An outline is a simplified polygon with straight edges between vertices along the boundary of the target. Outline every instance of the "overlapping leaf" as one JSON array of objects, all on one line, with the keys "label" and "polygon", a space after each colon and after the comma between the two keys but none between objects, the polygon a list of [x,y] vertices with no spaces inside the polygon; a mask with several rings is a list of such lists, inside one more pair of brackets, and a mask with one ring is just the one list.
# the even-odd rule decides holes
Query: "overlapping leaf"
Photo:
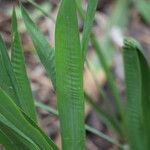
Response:
[{"label": "overlapping leaf", "polygon": [[[98,42],[98,41],[93,33],[91,35],[91,42],[99,59],[100,62],[105,72],[106,76],[108,80],[108,83],[114,96],[116,105],[118,109],[118,111],[121,117],[122,122],[124,117],[124,112],[120,96],[119,92],[116,86],[112,75],[109,69],[109,68],[108,62],[101,47]],[[94,1],[90,1],[88,2],[92,4],[92,6],[89,4],[89,8],[87,12],[87,14],[89,14],[91,13],[90,17],[86,17],[81,13],[82,16],[86,23],[84,29],[85,27],[84,34],[84,35],[88,35],[86,36],[88,37],[83,38],[82,44],[85,44],[85,46],[82,45],[82,48],[86,48],[85,49],[85,50],[83,49],[83,53],[86,53],[87,50],[86,49],[88,43],[87,42],[89,37],[88,36],[89,35],[90,35],[91,26],[93,21],[92,20],[94,16],[93,17],[94,11],[94,7],[96,7],[96,3],[98,2]],[[119,9],[122,15],[122,11],[124,11],[125,7],[126,9],[128,3],[124,3],[126,4],[123,10]],[[122,3],[120,0],[118,3],[119,7]],[[81,9],[83,10],[81,7],[77,9]],[[120,14],[119,17],[120,19]],[[115,19],[114,16],[113,18]],[[89,24],[87,23],[90,22]],[[90,5],[91,7],[90,9]],[[85,39],[85,43],[84,41]],[[92,7],[93,6],[93,9]]]},{"label": "overlapping leaf", "polygon": [[14,82],[14,73],[11,72],[13,72],[12,70],[12,66],[9,59],[5,45],[1,36],[0,37],[0,69],[1,67],[0,72],[0,87],[7,92],[7,93],[14,101],[18,106],[21,106],[19,100],[19,98],[15,90],[14,89],[13,83],[16,81],[16,78]]},{"label": "overlapping leaf", "polygon": [[31,90],[29,86],[29,82],[26,74],[24,61],[22,49],[19,35],[17,29],[17,24],[15,12],[14,12],[12,17],[13,21],[12,25],[13,31],[12,50],[13,48],[12,57],[12,65],[11,63],[4,43],[1,37],[0,42],[0,54],[1,68],[2,68],[1,72],[0,81],[0,104],[1,102],[0,109],[0,143],[4,145],[7,150],[12,149],[21,150],[19,149],[28,150],[44,150],[42,149],[49,150],[58,150],[57,146],[52,142],[36,124],[34,121],[36,121],[35,110],[34,105],[32,99]]},{"label": "overlapping leaf", "polygon": [[45,37],[44,37],[42,33],[34,23],[29,16],[26,11],[23,7],[22,5],[21,8],[21,9],[24,22],[26,26],[26,28],[28,32],[29,33],[34,45],[38,55],[47,72],[47,73],[53,84],[53,85],[55,89],[56,84],[55,82],[56,78],[55,80],[56,74],[55,76],[54,55],[55,53],[53,48],[51,47],[50,47],[49,43]]},{"label": "overlapping leaf", "polygon": [[[32,120],[24,118],[24,116],[13,102],[1,88],[0,93],[0,103],[1,101],[0,110],[0,124],[1,124],[0,128],[12,141],[16,142],[17,140],[13,138],[16,136],[17,138],[18,136],[18,141],[24,143],[19,145],[19,148],[21,148],[21,146],[26,145],[27,148],[32,150],[33,149],[37,150],[37,149],[41,150],[45,149],[46,150],[57,150],[57,148],[46,135],[42,132],[41,131],[36,124],[32,122]],[[10,131],[10,132],[7,131],[11,130]],[[12,134],[9,133],[14,133]]]},{"label": "overlapping leaf", "polygon": [[[0,73],[1,71],[0,82],[0,86],[3,90],[7,92],[7,93],[18,106],[22,109],[28,114],[32,116],[32,114],[34,119],[35,119],[35,115],[32,111],[34,112],[35,110],[33,105],[33,103],[31,107],[32,100],[30,104],[30,99],[24,99],[29,97],[23,97],[23,90],[27,90],[28,89],[21,89],[19,86],[17,78],[15,75],[13,68],[8,55],[7,50],[3,41],[1,37],[0,38],[0,56],[1,66]],[[26,83],[22,83],[23,79],[22,77],[20,80],[21,81],[20,85],[22,86]],[[17,46],[18,43],[14,43],[14,46]],[[19,60],[20,59],[16,60],[19,61]],[[17,61],[16,64],[18,63]],[[19,71],[18,69],[17,71]],[[23,73],[22,71],[21,73]],[[16,40],[16,37],[15,38]],[[16,48],[17,50],[17,47]],[[32,109],[33,107],[33,110]],[[31,112],[31,115],[30,113]]]},{"label": "overlapping leaf", "polygon": [[25,67],[25,62],[23,54],[23,50],[22,48],[19,34],[17,30],[17,23],[15,11],[13,11],[12,22],[12,46],[11,61],[14,73],[20,89],[20,93],[18,94],[22,95],[22,101],[24,101],[27,109],[26,113],[35,121],[36,121],[36,117],[35,108],[33,101],[32,95],[31,88],[29,84]]},{"label": "overlapping leaf", "polygon": [[149,94],[150,86],[150,69],[142,49],[138,43],[132,39],[127,39],[125,40],[124,53],[124,66],[126,81],[127,98],[128,104],[127,108],[128,114],[128,127],[129,141],[131,145],[131,149],[138,150],[144,149],[145,150],[149,150],[150,148],[149,142],[150,134],[150,128],[149,130],[150,122],[149,114],[150,112],[150,92]]}]

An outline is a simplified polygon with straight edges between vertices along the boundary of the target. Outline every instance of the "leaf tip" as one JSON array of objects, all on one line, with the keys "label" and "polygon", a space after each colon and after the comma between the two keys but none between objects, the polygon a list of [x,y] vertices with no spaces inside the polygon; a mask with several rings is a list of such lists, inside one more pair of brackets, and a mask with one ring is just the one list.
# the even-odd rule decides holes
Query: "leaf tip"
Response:
[{"label": "leaf tip", "polygon": [[130,37],[128,37],[124,39],[124,44],[123,48],[124,50],[127,49],[132,49],[133,50],[137,49],[141,49],[141,47],[139,43],[137,43],[139,42],[134,39]]}]

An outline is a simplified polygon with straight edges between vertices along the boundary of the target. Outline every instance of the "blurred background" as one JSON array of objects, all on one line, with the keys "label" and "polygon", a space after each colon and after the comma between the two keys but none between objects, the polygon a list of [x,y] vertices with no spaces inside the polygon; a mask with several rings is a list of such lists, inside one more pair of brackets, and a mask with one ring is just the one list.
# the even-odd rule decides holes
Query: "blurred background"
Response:
[{"label": "blurred background", "polygon": [[[93,33],[97,40],[104,58],[110,69],[120,93],[122,99],[125,103],[125,96],[124,77],[123,68],[122,53],[123,39],[129,36],[133,37],[139,41],[143,47],[148,60],[150,61],[150,0],[100,0],[98,4],[93,27]],[[17,5],[19,1],[13,0],[0,0],[0,33],[5,41],[6,45],[9,50],[11,49],[11,15],[13,7],[16,7],[17,17],[18,15],[19,30],[21,35],[28,75],[32,88],[34,99],[54,108],[57,108],[56,101],[56,97],[51,83],[47,77],[44,69],[39,61],[31,41],[27,33],[21,17],[20,11]],[[89,42],[89,48],[85,65],[84,76],[84,87],[87,94],[91,97],[93,102],[99,108],[109,112],[116,112],[116,108],[114,102],[114,97],[109,87],[105,71],[98,52],[94,49],[93,45]],[[35,0],[32,2],[29,0],[25,0],[21,3],[27,8],[30,15],[45,35],[54,48],[54,37],[55,25],[54,21],[56,18],[59,6],[59,0]],[[59,129],[59,121],[55,116],[40,109],[37,109],[40,127],[60,146],[61,144]],[[118,140],[117,135],[109,128],[106,125],[101,119],[97,111],[93,110],[90,104],[86,102],[85,111],[85,119],[86,123],[108,135]],[[86,143],[86,150],[118,150],[115,146],[110,144],[106,141],[97,137],[92,134],[87,132]],[[79,25],[79,29],[82,37],[82,32],[84,23],[80,13],[78,15]],[[35,3],[39,5],[40,7],[50,18],[46,17],[40,10],[35,7]],[[86,11],[87,5],[87,0],[82,0],[82,6]],[[107,98],[107,102],[103,100]]]}]

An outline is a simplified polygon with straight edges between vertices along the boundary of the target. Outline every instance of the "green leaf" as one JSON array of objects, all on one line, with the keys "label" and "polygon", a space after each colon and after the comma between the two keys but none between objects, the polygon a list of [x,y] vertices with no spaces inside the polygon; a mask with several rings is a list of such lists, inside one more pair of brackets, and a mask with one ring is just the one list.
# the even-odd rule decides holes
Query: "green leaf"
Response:
[{"label": "green leaf", "polygon": [[150,25],[150,16],[149,18],[150,10],[150,2],[145,0],[134,0],[134,2],[137,8],[142,16],[146,22]]},{"label": "green leaf", "polygon": [[51,140],[45,135],[44,134],[30,118],[26,115],[25,119],[24,116],[13,102],[6,94],[3,90],[0,90],[0,104],[1,102],[0,109],[0,124],[1,122],[0,128],[2,131],[4,130],[12,141],[14,137],[14,136],[9,135],[9,132],[5,129],[10,128],[10,131],[12,131],[16,133],[20,136],[21,136],[20,140],[25,144],[30,143],[31,148],[30,149],[32,150],[33,148],[35,149],[44,150],[42,149],[49,150],[57,150],[56,146],[53,146],[55,145],[51,143],[51,141],[48,142],[48,139]]},{"label": "green leaf", "polygon": [[[98,42],[98,40],[97,40],[95,35],[93,34],[95,33],[92,33],[90,39],[96,53],[103,68],[105,72],[108,82],[109,85],[113,95],[115,99],[116,106],[118,110],[118,114],[119,114],[122,121],[123,122],[125,121],[123,121],[124,119],[124,110],[121,99],[119,92],[119,90],[118,90],[114,81],[114,79],[111,72],[110,73],[108,62],[101,47]],[[81,10],[83,11],[82,7],[78,5],[78,10],[81,11]],[[81,12],[80,14],[82,15],[83,20],[85,20],[85,14],[84,16]],[[118,3],[120,7],[121,2],[118,2]],[[121,9],[120,10],[121,12]]]},{"label": "green leaf", "polygon": [[16,80],[15,78],[14,80],[14,73],[12,73],[12,68],[7,52],[5,45],[1,36],[0,37],[0,69],[1,67],[0,72],[0,87],[7,92],[7,93],[14,101],[19,107],[20,105],[20,104],[18,96],[15,90],[14,91],[14,86],[16,86],[12,84],[17,81]]},{"label": "green leaf", "polygon": [[[9,59],[5,45],[1,37],[0,38],[0,68],[1,66],[0,73],[0,87],[7,92],[7,93],[20,108],[21,105],[20,100],[23,100],[19,97],[21,97],[19,94],[19,90],[17,84],[17,82],[15,78],[13,70],[12,71],[12,66]],[[16,136],[13,138],[11,140],[7,134],[5,137],[6,138],[10,141],[9,144],[5,144],[4,141],[5,140],[8,140],[3,138],[2,136],[4,135],[0,135],[0,137],[4,139],[0,139],[0,142],[8,149],[12,149],[12,145],[16,150],[19,149],[21,149],[17,147],[15,143],[17,142],[17,136]],[[6,129],[5,130],[0,132],[4,132],[2,133],[6,134],[6,131],[11,137],[13,134],[8,128],[4,128],[2,129]],[[3,126],[2,122],[1,124],[0,127],[0,131],[2,128]],[[15,141],[12,140],[16,139],[15,140]],[[10,148],[9,147],[10,145]]]},{"label": "green leaf", "polygon": [[56,63],[56,91],[58,102],[58,109],[59,113],[61,130],[62,140],[63,150],[81,150],[85,149],[85,143],[84,120],[84,103],[83,80],[83,59],[82,54],[79,37],[79,33],[78,26],[76,10],[76,4],[74,0],[63,0],[60,7],[57,18],[56,25],[55,37]]},{"label": "green leaf", "polygon": [[143,149],[145,150],[149,150],[150,148],[149,140],[150,136],[150,128],[149,130],[150,122],[149,114],[150,112],[150,95],[149,91],[150,87],[150,68],[146,59],[143,53],[143,51],[141,47],[135,40],[131,39],[126,39],[124,43],[124,64],[126,87],[127,96],[128,108],[127,106],[128,117],[127,121],[128,127],[129,140],[131,147],[131,149],[139,150]]},{"label": "green leaf", "polygon": [[54,87],[55,89],[56,85],[55,72],[55,68],[54,64],[55,64],[54,60],[54,56],[55,54],[54,49],[50,46],[48,41],[46,39],[43,34],[39,29],[34,23],[29,16],[26,11],[23,7],[24,6],[21,6],[21,10],[23,19],[26,26],[26,28],[31,38],[38,55],[47,72],[49,77],[51,80]]},{"label": "green leaf", "polygon": [[78,10],[78,12],[81,18],[85,17],[86,15],[85,11],[82,9],[82,0],[75,0],[76,2],[76,6]]},{"label": "green leaf", "polygon": [[83,35],[82,42],[82,46],[83,58],[85,58],[88,47],[88,44],[90,36],[93,23],[94,18],[97,5],[98,1],[99,0],[89,0],[88,5],[86,16],[84,24]]},{"label": "green leaf", "polygon": [[49,144],[50,145],[52,146],[54,150],[58,150],[58,148],[52,140],[47,136],[45,134],[42,130],[42,129],[38,127],[36,123],[28,116],[27,117],[27,113],[26,115],[22,110],[22,113],[28,122],[30,122],[30,124],[32,124],[42,135]]},{"label": "green leaf", "polygon": [[15,103],[27,113],[28,113],[28,105],[27,105],[25,100],[23,98],[21,92],[21,90],[18,85],[18,81],[17,81],[14,73],[13,68],[8,55],[7,50],[3,41],[0,35],[0,59],[2,67],[1,75],[0,79],[1,81],[0,83],[0,87],[4,90],[5,90]]},{"label": "green leaf", "polygon": [[32,95],[31,88],[29,84],[29,81],[27,75],[25,66],[25,62],[23,54],[23,51],[18,30],[15,10],[13,11],[12,20],[12,50],[11,61],[14,73],[18,83],[19,89],[20,87],[20,93],[18,94],[21,94],[23,99],[21,100],[27,103],[24,104],[28,107],[27,108],[26,113],[35,121],[36,121],[36,117],[35,108]]},{"label": "green leaf", "polygon": [[138,55],[140,62],[141,75],[142,85],[142,110],[144,127],[144,131],[146,139],[147,145],[148,146],[147,149],[150,149],[150,145],[149,141],[150,137],[150,116],[149,118],[150,110],[150,91],[149,93],[150,87],[150,67],[147,60],[146,61],[146,57],[143,54],[142,48],[141,51],[138,51]]},{"label": "green leaf", "polygon": [[19,134],[17,128],[16,128],[9,122],[7,122],[9,121],[5,119],[4,116],[0,115],[0,127],[3,132],[3,134],[4,132],[6,136],[7,135],[9,141],[10,139],[11,143],[6,144],[4,143],[3,145],[6,149],[10,147],[8,146],[12,146],[10,148],[10,150],[12,150],[12,148],[16,150],[21,150],[19,149],[27,150],[31,149],[36,150],[37,148],[37,146],[27,137],[22,133],[20,131]]}]

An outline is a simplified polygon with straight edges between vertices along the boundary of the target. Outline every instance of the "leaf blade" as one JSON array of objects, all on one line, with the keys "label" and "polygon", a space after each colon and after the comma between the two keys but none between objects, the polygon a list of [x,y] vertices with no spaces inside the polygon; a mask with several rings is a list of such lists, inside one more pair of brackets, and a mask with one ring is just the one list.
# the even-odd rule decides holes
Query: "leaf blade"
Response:
[{"label": "leaf blade", "polygon": [[17,81],[18,81],[18,85],[21,90],[20,91],[23,99],[26,103],[27,108],[28,110],[26,112],[33,120],[37,122],[35,110],[35,108],[32,95],[31,88],[29,84],[29,80],[28,79],[26,70],[25,66],[25,62],[23,54],[23,51],[21,43],[20,38],[18,31],[16,15],[15,10],[13,10],[12,21],[12,46],[11,61],[14,73]]},{"label": "leaf blade", "polygon": [[55,71],[55,65],[54,67],[55,62],[54,57],[55,53],[53,48],[51,47],[50,46],[48,42],[42,33],[34,23],[31,19],[27,13],[27,11],[23,7],[21,4],[21,10],[23,19],[26,26],[26,28],[31,38],[38,55],[42,63],[46,70],[48,75],[52,82],[54,88],[54,90],[56,86]]},{"label": "leaf blade", "polygon": [[85,145],[84,136],[84,106],[83,83],[83,76],[82,78],[83,70],[83,66],[82,53],[80,45],[78,26],[77,22],[76,9],[76,4],[74,0],[62,0],[61,4],[57,18],[56,25],[55,35],[56,65],[56,90],[58,101],[58,108],[61,126],[61,130],[62,138],[63,149],[68,150],[72,149],[73,150],[80,149],[78,150],[83,150]]},{"label": "leaf blade", "polygon": [[[14,82],[11,76],[12,68],[7,52],[6,52],[7,50],[5,46],[4,42],[0,34],[0,67],[1,65],[0,74],[0,87],[8,93],[8,94],[14,101],[19,107],[20,105],[19,99],[18,97],[13,85]],[[10,71],[11,69],[11,73]]]},{"label": "leaf blade", "polygon": [[[13,102],[1,88],[0,90],[0,103],[1,101],[0,110],[0,122],[7,126],[24,138],[29,141],[33,144],[40,150],[40,149],[51,150],[57,150],[55,146],[54,148],[50,143],[48,143],[46,138],[43,136],[44,132],[43,134],[34,122],[34,125],[26,120],[23,115],[18,108]],[[0,129],[2,129],[2,126],[0,126]]]},{"label": "leaf blade", "polygon": [[83,35],[82,40],[82,44],[83,58],[85,58],[88,46],[88,44],[89,40],[92,27],[95,14],[96,9],[98,2],[98,0],[89,0],[88,2],[88,6],[86,14],[86,16],[84,24]]},{"label": "leaf blade", "polygon": [[[150,87],[149,83],[150,79],[150,70],[147,63],[146,59],[142,53],[141,47],[135,40],[131,39],[126,39],[124,43],[124,67],[125,73],[126,89],[127,93],[128,111],[128,120],[127,120],[129,136],[129,140],[131,148],[134,149],[140,150],[141,148],[147,150],[150,148],[148,143],[148,139],[150,135],[149,129],[147,128],[150,123],[150,121],[149,117],[148,117],[150,104],[149,103],[149,93],[147,88],[149,88]],[[144,73],[147,72],[147,74]]]}]

